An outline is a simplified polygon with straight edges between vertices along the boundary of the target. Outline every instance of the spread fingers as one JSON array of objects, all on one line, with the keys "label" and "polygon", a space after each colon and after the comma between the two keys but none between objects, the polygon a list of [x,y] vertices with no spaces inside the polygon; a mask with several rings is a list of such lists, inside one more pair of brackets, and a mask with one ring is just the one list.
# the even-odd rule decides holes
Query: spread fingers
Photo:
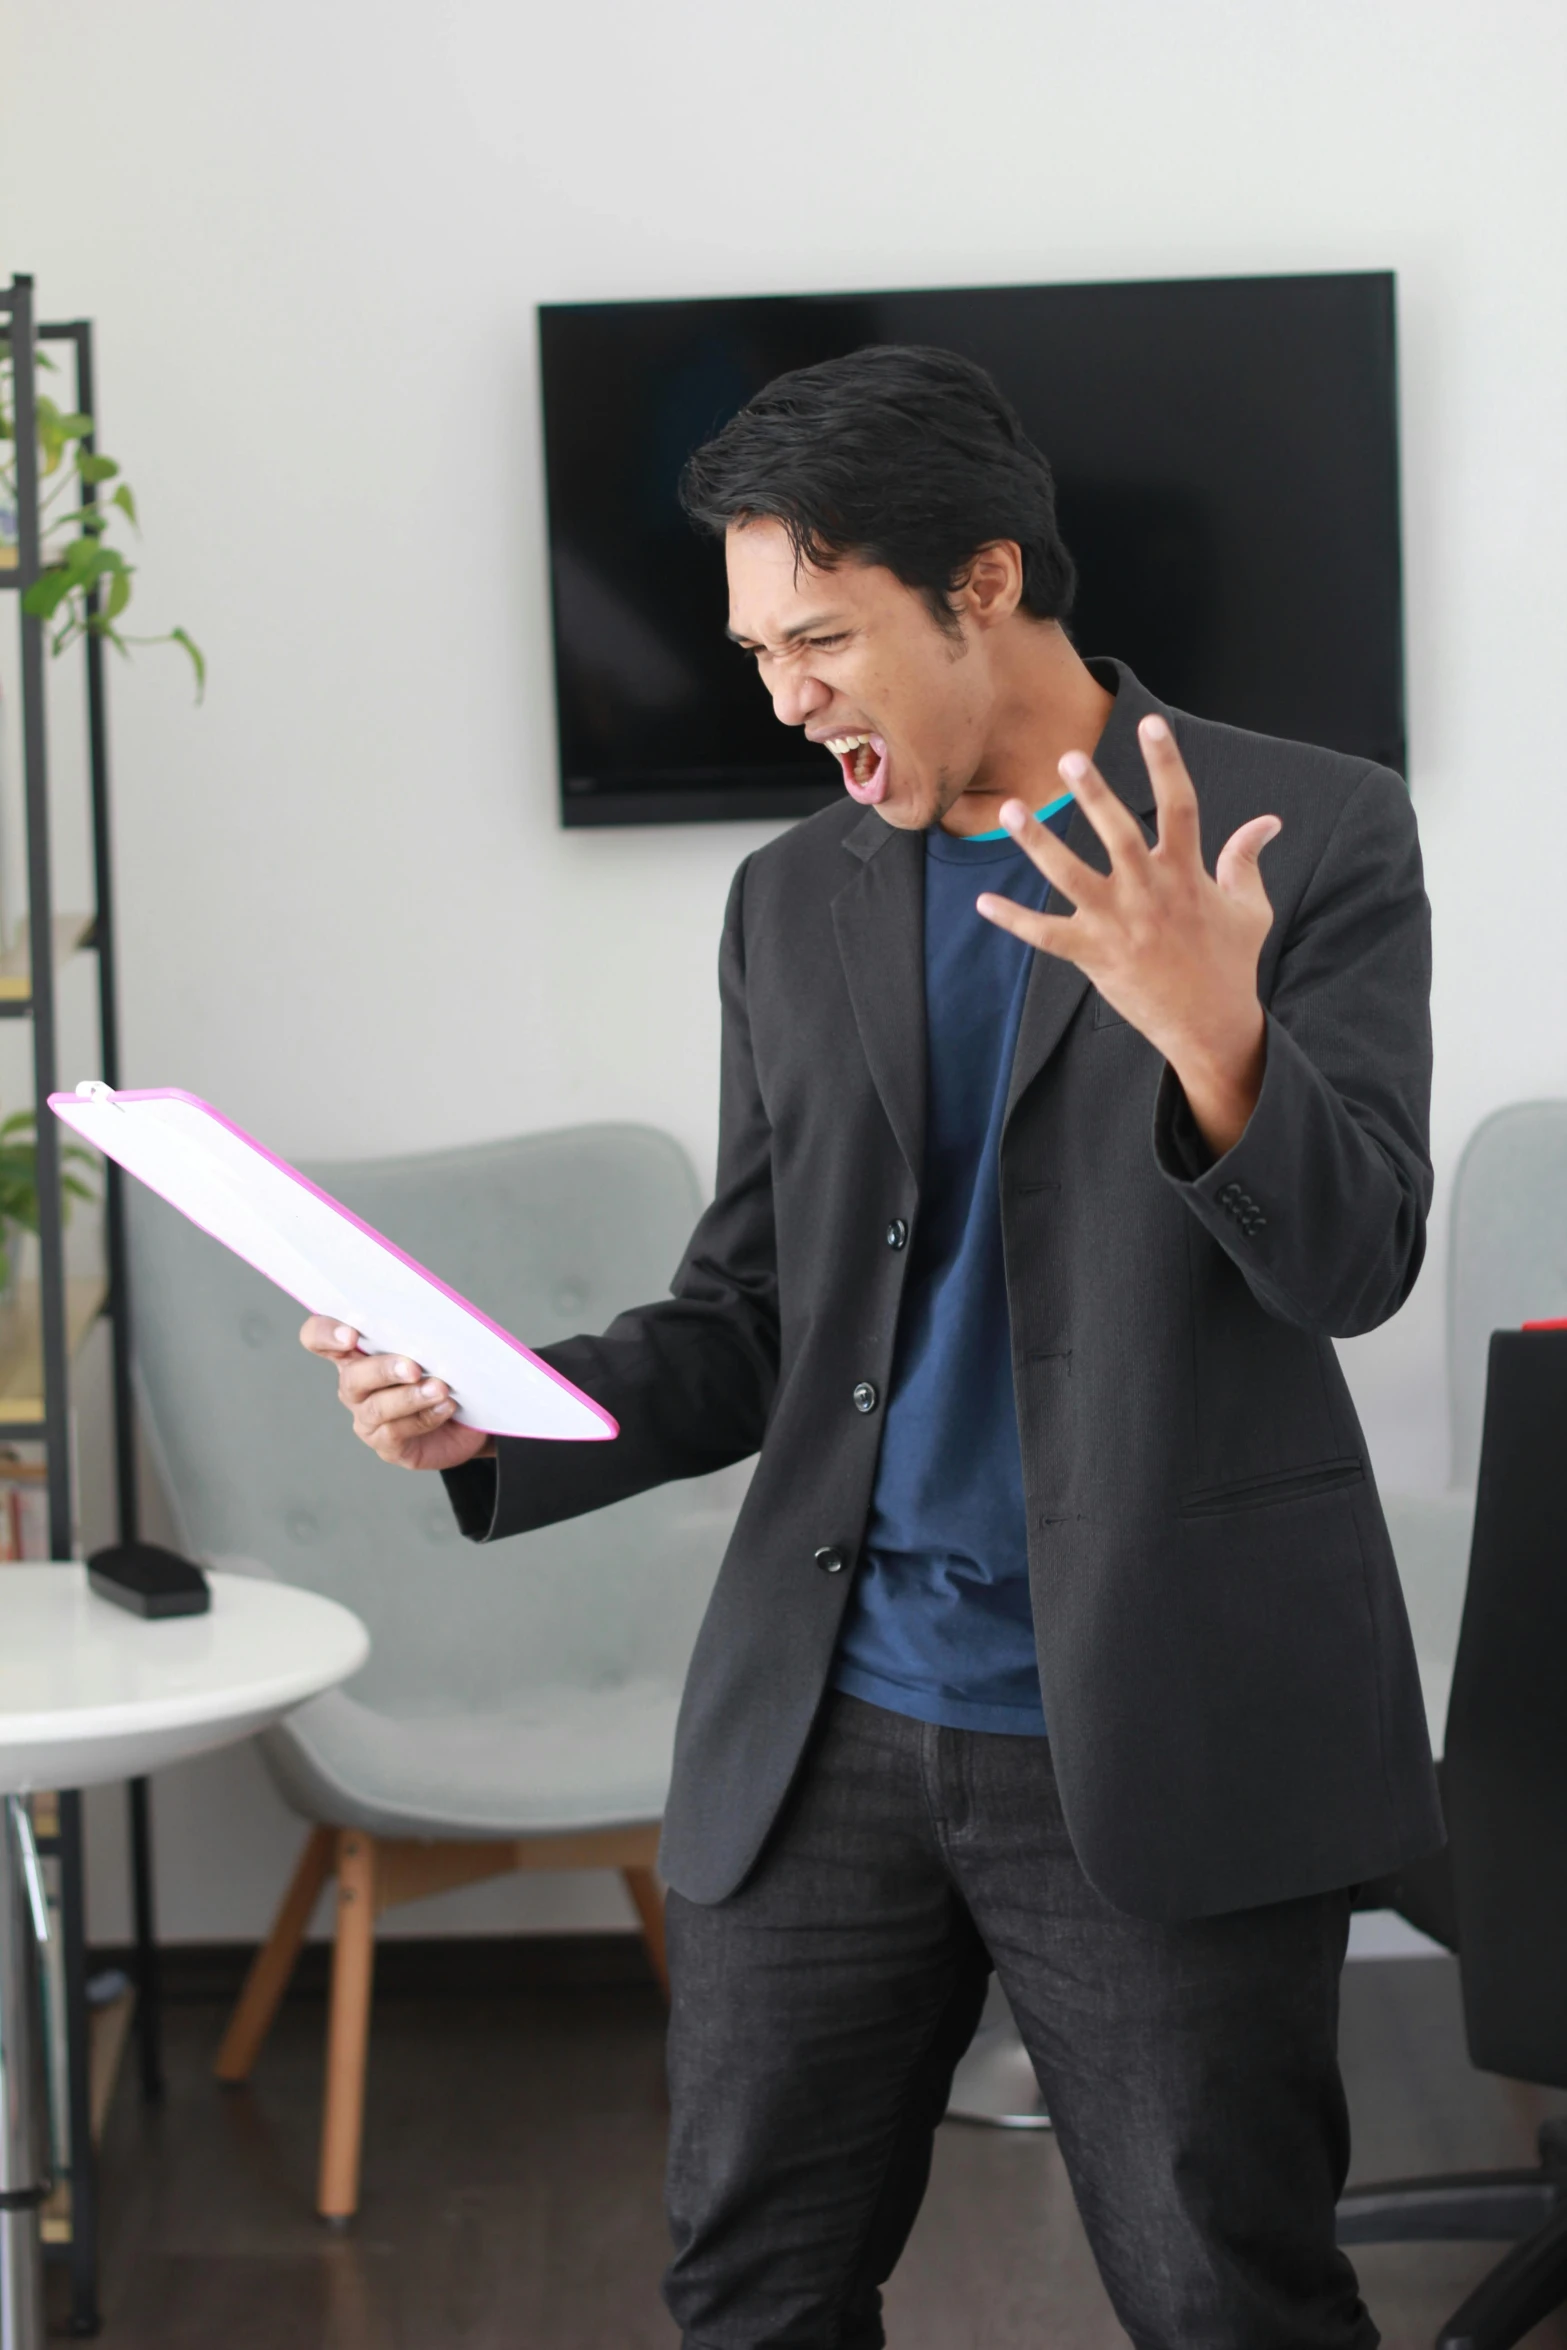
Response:
[{"label": "spread fingers", "polygon": [[1135,863],[1148,854],[1148,845],[1139,823],[1085,755],[1072,751],[1060,760],[1060,773],[1109,855],[1113,867]]},{"label": "spread fingers", "polygon": [[1077,961],[1075,947],[1082,934],[1077,918],[1039,913],[1019,905],[1008,897],[986,893],[976,900],[977,909],[984,918],[1034,948],[1070,962]]},{"label": "spread fingers", "polygon": [[1081,904],[1103,885],[1103,877],[1084,864],[1047,825],[1042,825],[1021,800],[1010,800],[1001,807],[1001,824],[1055,889],[1075,905]]}]

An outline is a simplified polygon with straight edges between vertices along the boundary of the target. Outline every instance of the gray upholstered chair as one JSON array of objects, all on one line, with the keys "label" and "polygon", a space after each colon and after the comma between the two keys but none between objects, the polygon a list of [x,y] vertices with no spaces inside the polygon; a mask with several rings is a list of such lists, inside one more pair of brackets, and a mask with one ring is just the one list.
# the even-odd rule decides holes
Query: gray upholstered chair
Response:
[{"label": "gray upholstered chair", "polygon": [[1447,1311],[1450,1483],[1446,1492],[1420,1495],[1384,1493],[1383,1500],[1409,1612],[1430,1720],[1439,1725],[1444,1717],[1466,1586],[1490,1337],[1494,1330],[1567,1314],[1567,1101],[1548,1101],[1510,1105],[1484,1121],[1465,1146],[1455,1180],[1448,1254]]},{"label": "gray upholstered chair", "polygon": [[[658,1489],[589,1516],[484,1550],[461,1540],[439,1481],[390,1471],[354,1439],[326,1369],[298,1347],[299,1312],[290,1300],[139,1187],[131,1198],[139,1395],[145,1424],[186,1548],[341,1598],[370,1626],[372,1657],[350,1686],[305,1706],[260,1743],[276,1784],[313,1831],[236,2010],[217,2065],[221,2079],[246,2078],[280,2001],[318,1895],[335,1872],[338,1897],[318,2204],[324,2217],[344,2222],[357,2206],[375,1919],[385,1908],[518,1868],[609,1867],[622,1873],[662,1980],[662,1900],[653,1868],[678,1700],[692,1644],[743,1489],[743,1471]],[[605,1325],[618,1310],[665,1291],[701,1203],[690,1163],[674,1140],[644,1127],[594,1126],[434,1154],[309,1169],[316,1180],[530,1343]]]}]

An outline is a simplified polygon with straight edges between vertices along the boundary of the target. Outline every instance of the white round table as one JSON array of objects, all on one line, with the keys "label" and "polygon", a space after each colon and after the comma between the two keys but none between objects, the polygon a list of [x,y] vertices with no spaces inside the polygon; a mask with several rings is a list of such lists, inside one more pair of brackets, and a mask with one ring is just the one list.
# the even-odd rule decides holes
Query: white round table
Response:
[{"label": "white round table", "polygon": [[47,2110],[42,2100],[37,1935],[43,1926],[42,1886],[22,1792],[77,1788],[132,1776],[241,1739],[357,1671],[369,1653],[369,1636],[357,1618],[334,1601],[256,1576],[211,1572],[211,1611],[198,1616],[145,1620],[94,1594],[81,1564],[0,1564],[0,2350],[43,2350],[44,2330],[38,2207],[48,2186]]}]

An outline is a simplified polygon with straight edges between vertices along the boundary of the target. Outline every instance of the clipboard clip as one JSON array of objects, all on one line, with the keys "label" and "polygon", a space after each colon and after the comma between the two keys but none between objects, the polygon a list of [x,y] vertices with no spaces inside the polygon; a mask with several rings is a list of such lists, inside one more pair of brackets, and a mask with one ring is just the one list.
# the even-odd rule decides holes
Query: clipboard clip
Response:
[{"label": "clipboard clip", "polygon": [[78,1097],[102,1106],[121,1108],[114,1090],[105,1081],[88,1080],[79,1082],[74,1090]]}]

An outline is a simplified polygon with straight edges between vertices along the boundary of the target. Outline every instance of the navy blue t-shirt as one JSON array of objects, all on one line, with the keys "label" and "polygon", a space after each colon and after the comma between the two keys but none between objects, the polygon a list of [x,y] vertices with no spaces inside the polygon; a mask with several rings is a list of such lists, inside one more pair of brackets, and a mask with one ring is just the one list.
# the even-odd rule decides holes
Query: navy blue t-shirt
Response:
[{"label": "navy blue t-shirt", "polygon": [[[925,1722],[970,1729],[1045,1735],[1028,1580],[1026,1527],[1000,1217],[999,1150],[1014,1051],[1034,951],[983,919],[974,908],[981,890],[1043,909],[1049,884],[1007,835],[964,839],[934,829],[925,836],[925,962],[928,1050],[925,1162],[863,1555],[840,1636],[833,1683],[837,1689]],[[1065,831],[1069,802],[1050,812],[1052,830]]]}]

